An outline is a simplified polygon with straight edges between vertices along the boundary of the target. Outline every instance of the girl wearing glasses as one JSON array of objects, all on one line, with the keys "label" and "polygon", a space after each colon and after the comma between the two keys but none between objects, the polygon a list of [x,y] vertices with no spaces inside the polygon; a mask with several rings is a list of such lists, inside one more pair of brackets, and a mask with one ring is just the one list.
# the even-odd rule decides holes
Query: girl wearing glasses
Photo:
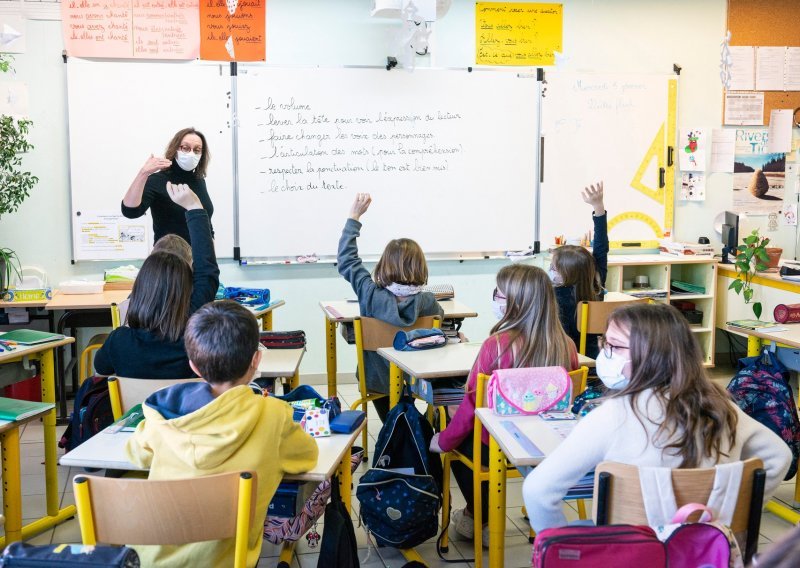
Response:
[{"label": "girl wearing glasses", "polygon": [[167,183],[187,185],[198,197],[210,220],[214,209],[206,187],[205,178],[210,155],[205,136],[199,131],[192,128],[185,128],[175,134],[166,148],[164,158],[150,156],[140,170],[123,198],[121,208],[122,214],[128,218],[137,218],[143,216],[149,208],[152,212],[154,236],[155,241],[168,234],[176,234],[191,244],[191,239],[184,214],[184,209],[171,200],[166,190]]},{"label": "girl wearing glasses", "polygon": [[[545,271],[531,265],[513,264],[502,268],[497,275],[497,285],[493,297],[493,311],[500,321],[492,328],[490,336],[483,344],[469,376],[463,401],[447,428],[433,438],[430,449],[440,453],[456,449],[468,456],[472,456],[476,385],[478,374],[490,374],[497,369],[552,366],[562,366],[571,371],[579,367],[575,345],[560,325],[554,290]],[[474,537],[473,503],[473,472],[460,462],[452,462],[452,469],[466,502],[466,508],[453,512],[452,524],[457,537],[470,540]],[[482,483],[482,518],[484,524],[483,545],[488,547],[488,536],[485,525],[488,520],[488,483]],[[488,434],[485,429],[482,434],[482,454],[480,458],[484,465],[488,465]]]},{"label": "girl wearing glasses", "polygon": [[596,365],[597,375],[612,392],[607,399],[578,423],[568,437],[524,480],[523,496],[532,526],[536,531],[566,525],[562,501],[569,488],[604,460],[633,465],[675,468],[701,468],[753,458],[761,458],[766,472],[765,498],[770,498],[788,470],[792,455],[786,444],[767,428],[745,414],[733,403],[724,388],[709,379],[704,369],[702,351],[685,318],[674,307],[663,304],[639,304],[618,308],[610,316],[605,336],[601,338]]}]

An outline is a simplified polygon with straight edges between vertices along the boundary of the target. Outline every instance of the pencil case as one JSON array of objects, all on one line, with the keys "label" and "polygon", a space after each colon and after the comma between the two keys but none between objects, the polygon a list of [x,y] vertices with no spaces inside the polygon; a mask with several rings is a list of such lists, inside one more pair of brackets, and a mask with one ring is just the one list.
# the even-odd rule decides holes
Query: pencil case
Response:
[{"label": "pencil case", "polygon": [[398,331],[395,336],[393,342],[394,349],[401,351],[410,351],[423,350],[445,346],[447,340],[443,331],[437,328],[431,329],[416,329],[409,331]]},{"label": "pencil case", "polygon": [[256,306],[270,303],[270,289],[253,289],[237,287],[225,287],[223,294],[224,299],[229,299],[246,306]]},{"label": "pencil case", "polygon": [[140,562],[138,555],[133,548],[101,545],[89,546],[70,544],[59,544],[35,546],[20,542],[14,542],[7,547],[0,558],[0,567],[23,567],[50,568],[84,566],[115,568],[139,568]]},{"label": "pencil case", "polygon": [[260,333],[260,340],[261,345],[268,349],[298,349],[306,347],[306,336],[304,331],[299,330],[293,331],[265,331]]},{"label": "pencil case", "polygon": [[338,433],[349,434],[356,430],[363,422],[366,416],[365,412],[358,410],[346,410],[330,421],[330,428],[332,432]]}]

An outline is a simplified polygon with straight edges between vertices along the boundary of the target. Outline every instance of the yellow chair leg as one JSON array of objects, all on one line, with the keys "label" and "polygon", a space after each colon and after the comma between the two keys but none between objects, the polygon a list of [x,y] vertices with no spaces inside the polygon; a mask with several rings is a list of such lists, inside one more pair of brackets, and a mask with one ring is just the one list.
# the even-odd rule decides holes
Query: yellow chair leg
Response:
[{"label": "yellow chair leg", "polygon": [[586,510],[585,506],[585,502],[582,498],[577,500],[577,505],[578,515],[580,520],[586,520],[587,518]]},{"label": "yellow chair leg", "polygon": [[[495,439],[490,436],[489,459],[489,475],[489,533],[490,537],[489,548],[489,566],[494,567],[504,566],[504,544],[506,505],[506,459]],[[477,559],[482,558],[482,554],[475,558],[477,567]]]},{"label": "yellow chair leg", "polygon": [[443,493],[442,512],[442,516],[441,525],[443,532],[441,540],[441,548],[444,553],[449,552],[449,532],[448,527],[450,520],[451,497],[450,494],[450,478],[451,460],[446,454],[442,455],[443,467],[443,478],[442,489]]}]

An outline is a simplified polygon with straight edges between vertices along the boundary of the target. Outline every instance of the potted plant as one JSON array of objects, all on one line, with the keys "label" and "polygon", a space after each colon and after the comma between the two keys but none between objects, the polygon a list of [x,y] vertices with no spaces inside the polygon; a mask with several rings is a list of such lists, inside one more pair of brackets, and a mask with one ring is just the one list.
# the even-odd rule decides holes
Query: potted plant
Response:
[{"label": "potted plant", "polygon": [[[3,214],[15,212],[38,181],[37,177],[22,169],[22,154],[33,149],[33,145],[28,142],[28,136],[32,121],[24,118],[19,118],[1,114],[0,119],[0,219]],[[13,274],[20,275],[20,263],[15,251],[0,246],[0,295],[5,293],[11,282]],[[0,72],[7,72],[12,69],[10,63],[11,55],[0,53]]]},{"label": "potted plant", "polygon": [[[756,272],[767,270],[770,259],[766,249],[771,239],[759,235],[759,231],[755,229],[744,240],[744,244],[737,247],[737,252],[734,265],[738,277],[732,282],[728,289],[732,289],[738,294],[742,295],[746,304],[750,304],[753,298],[752,279]],[[752,304],[752,309],[756,319],[760,319],[763,307],[759,301]]]}]

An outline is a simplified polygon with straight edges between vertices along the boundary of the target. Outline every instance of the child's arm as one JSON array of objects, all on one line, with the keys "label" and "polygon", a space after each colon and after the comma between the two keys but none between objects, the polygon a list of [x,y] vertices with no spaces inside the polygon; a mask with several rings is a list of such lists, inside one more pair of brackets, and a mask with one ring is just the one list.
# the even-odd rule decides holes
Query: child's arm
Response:
[{"label": "child's arm", "polygon": [[586,188],[582,193],[582,197],[584,201],[593,206],[594,237],[592,245],[594,259],[603,287],[606,281],[609,244],[607,230],[607,216],[603,200],[603,183],[602,181],[595,185]]},{"label": "child's arm", "polygon": [[134,179],[123,198],[121,210],[124,216],[130,218],[137,218],[141,216],[146,212],[153,200],[153,196],[152,191],[147,191],[147,182],[150,175],[162,170],[167,169],[171,166],[171,161],[164,158],[155,157],[151,154]]},{"label": "child's arm", "polygon": [[191,241],[193,264],[193,284],[190,303],[190,314],[205,304],[214,300],[219,284],[219,269],[217,264],[209,220],[208,216],[196,194],[187,185],[167,183],[167,192],[172,201],[186,209],[185,215]]},{"label": "child's arm", "polygon": [[280,440],[279,459],[280,468],[286,473],[296,474],[308,471],[316,465],[319,451],[317,442],[302,429],[299,423],[293,422],[291,407],[287,404],[282,404],[284,426]]},{"label": "child's arm", "polygon": [[348,280],[360,301],[370,288],[376,287],[368,271],[364,267],[358,254],[357,239],[360,235],[360,218],[367,210],[371,202],[371,197],[365,193],[358,193],[354,201],[350,213],[340,238],[337,259],[339,273]]}]

